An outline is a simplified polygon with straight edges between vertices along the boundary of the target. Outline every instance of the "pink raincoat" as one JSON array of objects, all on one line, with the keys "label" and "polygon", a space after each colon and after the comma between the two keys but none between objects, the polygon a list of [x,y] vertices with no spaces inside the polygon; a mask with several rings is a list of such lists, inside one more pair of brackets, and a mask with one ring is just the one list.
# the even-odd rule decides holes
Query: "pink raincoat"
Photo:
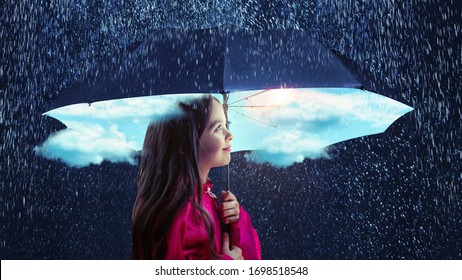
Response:
[{"label": "pink raincoat", "polygon": [[[173,221],[167,237],[167,250],[166,259],[210,259],[209,239],[204,222],[198,210],[193,206],[190,200],[185,205],[179,212]],[[240,218],[237,223],[231,225],[230,242],[241,249],[245,260],[257,259],[261,259],[261,252],[259,239],[251,221],[249,214],[240,205]],[[217,198],[211,196],[212,182],[208,181],[202,188],[203,192],[202,205],[208,212],[212,218],[214,225],[214,243],[217,254],[224,259],[233,259],[229,256],[222,253],[222,244],[223,226],[218,209],[218,203]]]}]

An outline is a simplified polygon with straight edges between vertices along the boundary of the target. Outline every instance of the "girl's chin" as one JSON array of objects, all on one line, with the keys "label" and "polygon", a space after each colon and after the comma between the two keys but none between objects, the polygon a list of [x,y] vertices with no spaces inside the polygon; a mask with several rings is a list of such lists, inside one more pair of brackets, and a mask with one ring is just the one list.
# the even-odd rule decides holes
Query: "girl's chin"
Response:
[{"label": "girl's chin", "polygon": [[224,160],[215,166],[216,167],[223,167],[229,164],[231,159],[230,155],[229,158]]}]

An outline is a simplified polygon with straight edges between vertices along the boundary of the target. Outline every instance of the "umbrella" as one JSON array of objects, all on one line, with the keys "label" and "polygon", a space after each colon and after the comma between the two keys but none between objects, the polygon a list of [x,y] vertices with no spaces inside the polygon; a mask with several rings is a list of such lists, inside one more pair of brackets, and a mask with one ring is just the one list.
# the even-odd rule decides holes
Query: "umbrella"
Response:
[{"label": "umbrella", "polygon": [[357,137],[383,132],[393,122],[412,108],[394,100],[368,91],[345,67],[339,58],[301,30],[249,31],[226,26],[216,28],[197,30],[166,29],[157,32],[144,42],[119,65],[105,64],[97,69],[87,80],[73,87],[60,98],[46,114],[63,122],[69,129],[57,133],[36,150],[49,158],[73,158],[73,165],[80,166],[90,163],[98,163],[105,159],[113,161],[132,161],[133,152],[140,149],[148,121],[169,112],[176,101],[193,97],[200,93],[222,94],[234,136],[233,151],[252,151],[247,157],[258,162],[270,162],[279,166],[287,166],[295,162],[301,162],[304,158],[325,156],[324,148],[331,144]]},{"label": "umbrella", "polygon": [[144,42],[120,64],[116,64],[111,61],[100,66],[83,81],[60,96],[50,109],[78,103],[90,103],[98,101],[139,96],[147,96],[163,94],[194,93],[225,93],[248,90],[254,90],[287,87],[296,88],[331,87],[363,88],[363,87],[343,65],[335,55],[303,31],[290,29],[284,30],[256,31],[240,29],[229,25],[225,25],[214,28],[197,30],[165,29],[156,32]]}]

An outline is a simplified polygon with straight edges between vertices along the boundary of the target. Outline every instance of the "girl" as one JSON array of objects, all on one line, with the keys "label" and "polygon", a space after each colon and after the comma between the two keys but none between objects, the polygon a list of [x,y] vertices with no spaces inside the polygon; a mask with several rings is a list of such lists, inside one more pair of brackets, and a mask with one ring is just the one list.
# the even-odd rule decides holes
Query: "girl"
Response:
[{"label": "girl", "polygon": [[222,192],[222,204],[219,210],[216,196],[212,192],[212,182],[207,178],[211,168],[229,164],[230,160],[232,134],[227,128],[223,107],[218,100],[208,95],[203,98],[179,104],[182,113],[180,117],[171,118],[149,125],[144,141],[138,178],[138,192],[132,216],[133,236],[133,258],[138,259],[261,259],[260,245],[259,240],[248,214],[239,204],[235,196],[230,192]]}]

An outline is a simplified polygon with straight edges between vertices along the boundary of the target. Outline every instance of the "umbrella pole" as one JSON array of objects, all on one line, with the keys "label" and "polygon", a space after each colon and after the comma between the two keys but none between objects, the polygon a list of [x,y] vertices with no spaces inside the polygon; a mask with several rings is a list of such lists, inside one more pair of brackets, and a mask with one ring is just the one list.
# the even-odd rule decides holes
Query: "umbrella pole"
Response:
[{"label": "umbrella pole", "polygon": [[[227,128],[229,131],[230,127],[230,123],[228,119],[228,103],[229,93],[225,91],[222,92],[223,98],[223,107],[225,115],[227,122]],[[225,178],[226,182],[225,187],[225,191],[230,191],[230,169],[229,165],[230,164],[226,165]]]}]

